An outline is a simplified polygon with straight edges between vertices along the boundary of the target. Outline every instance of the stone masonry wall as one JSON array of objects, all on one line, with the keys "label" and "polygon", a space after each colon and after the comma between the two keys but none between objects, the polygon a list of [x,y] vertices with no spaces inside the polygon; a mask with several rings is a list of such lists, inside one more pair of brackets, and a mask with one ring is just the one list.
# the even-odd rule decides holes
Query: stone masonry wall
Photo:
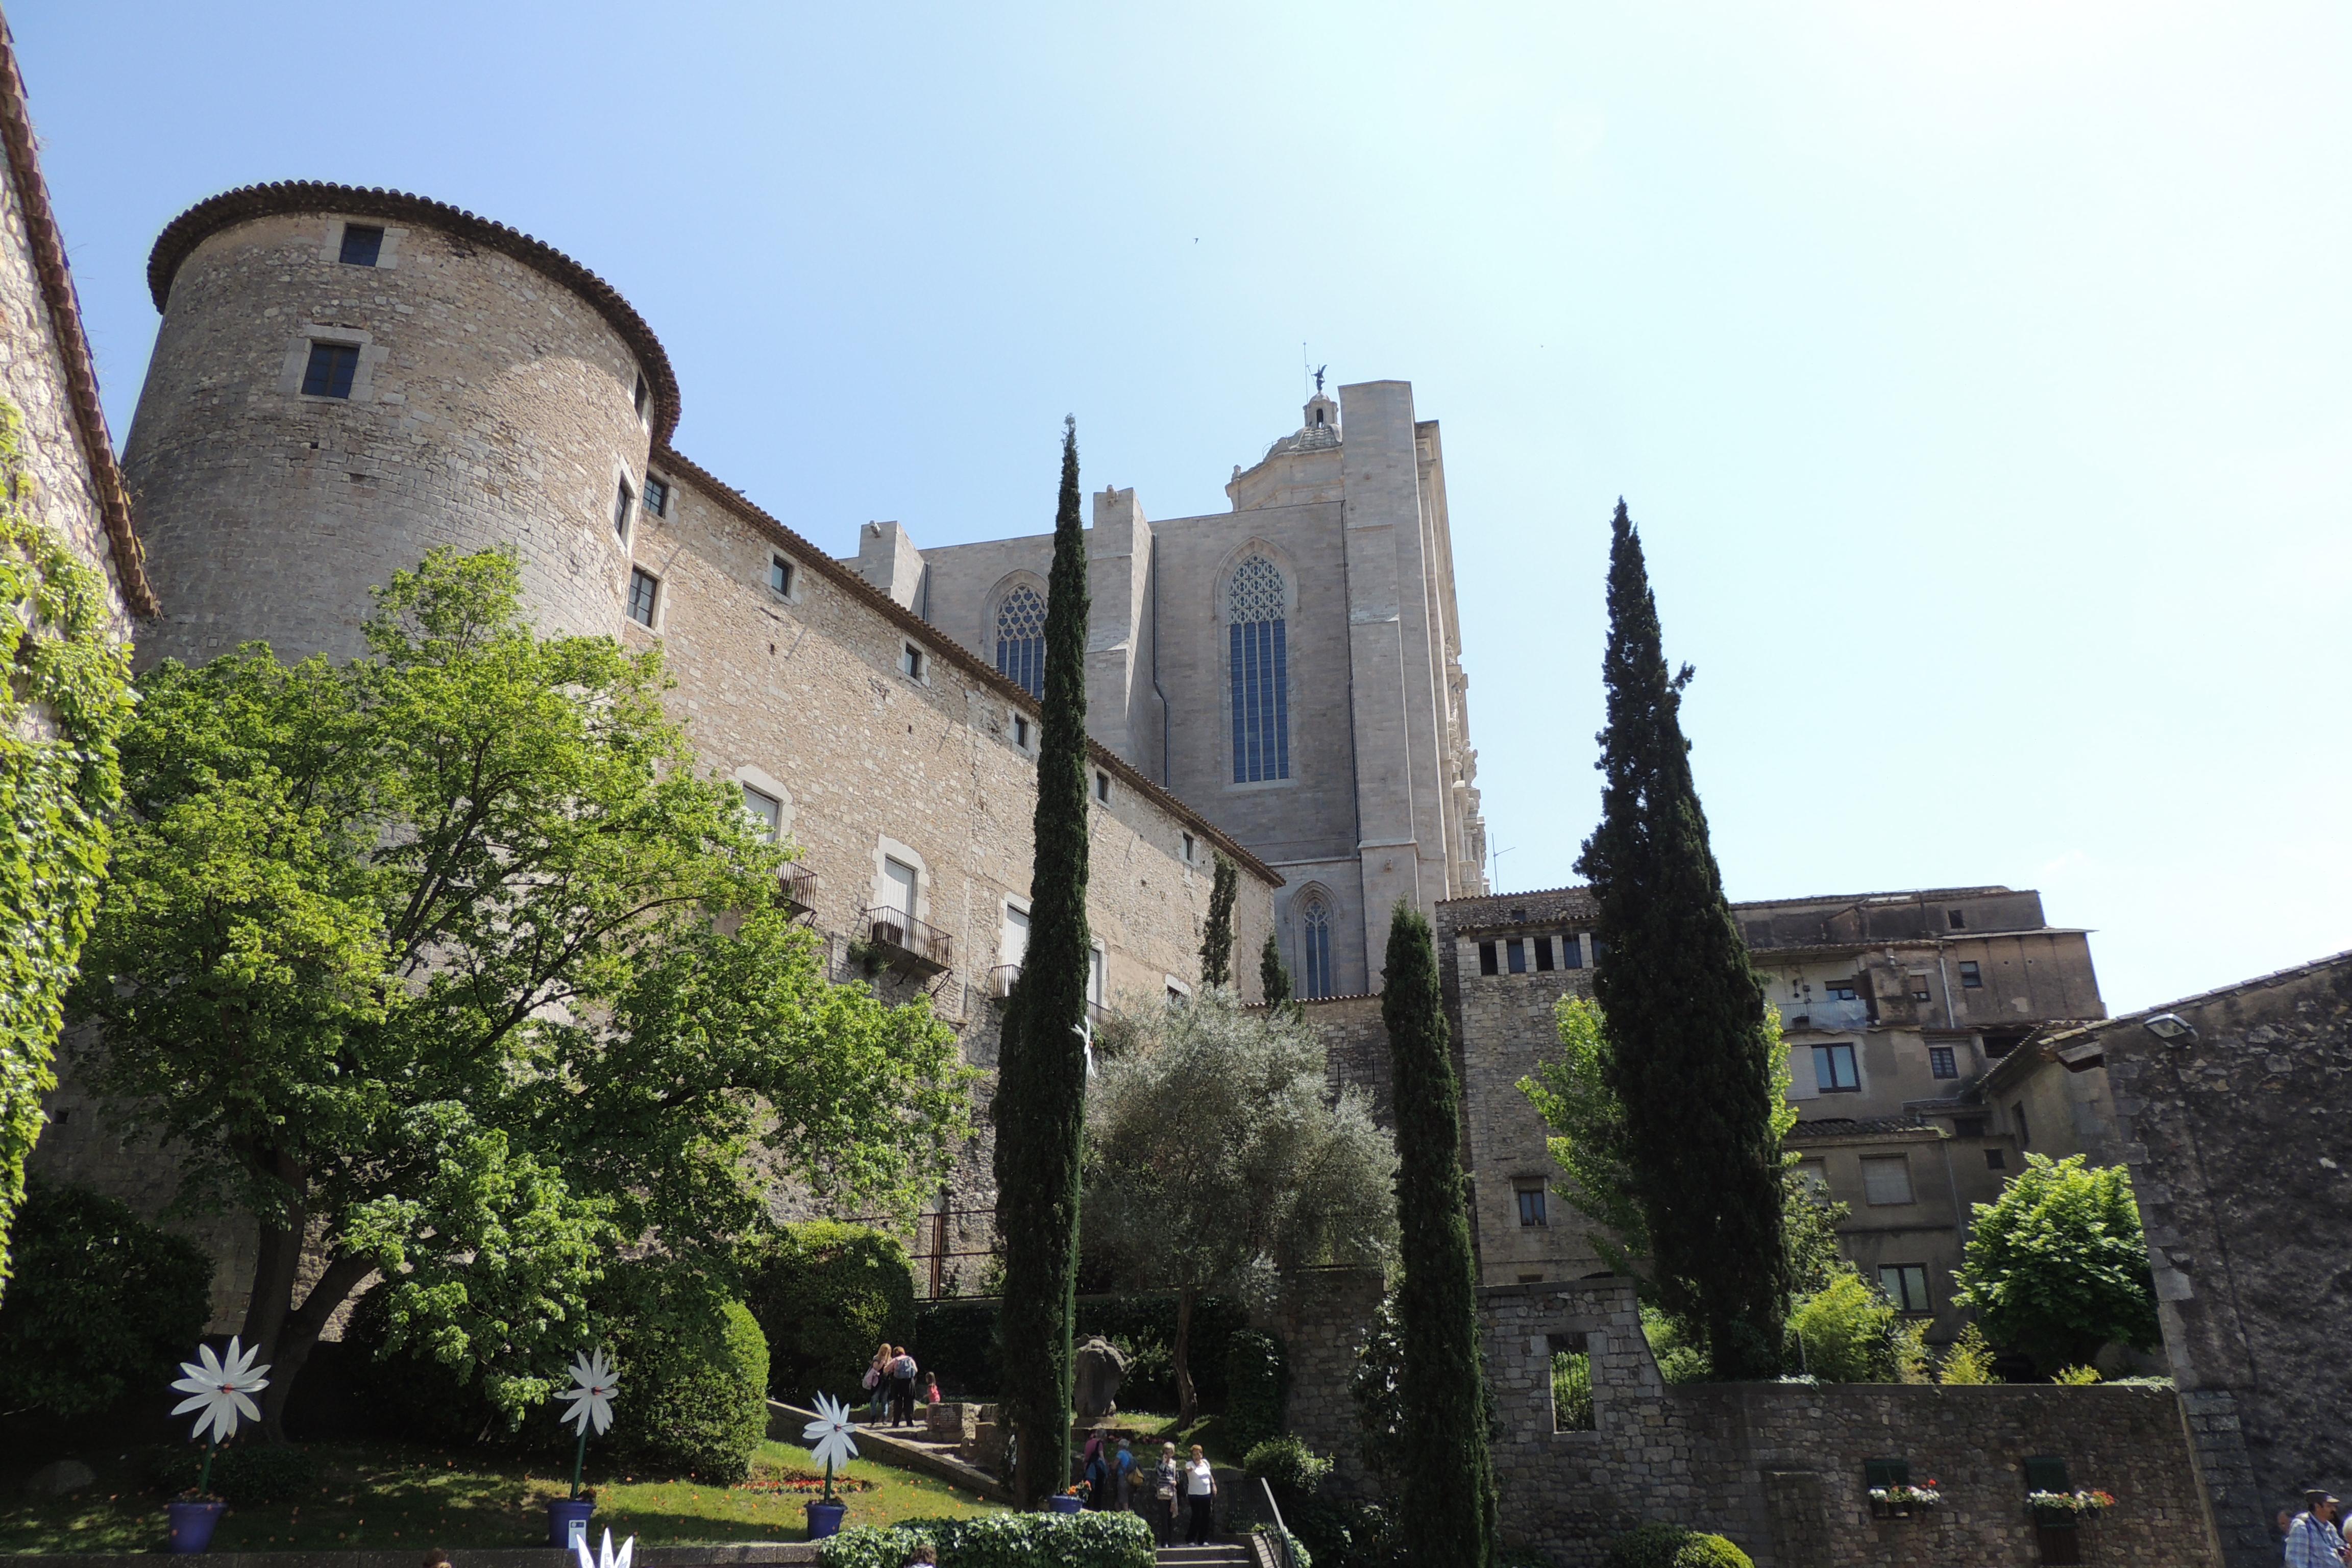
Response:
[{"label": "stone masonry wall", "polygon": [[2162,1041],[2136,1015],[2083,1033],[2103,1047],[2120,1131],[2149,1243],[2168,1357],[2189,1414],[2210,1502],[2231,1568],[2278,1561],[2272,1516],[2313,1486],[2352,1495],[2352,1377],[2345,1355],[2345,1329],[2352,1321],[2352,1275],[2340,1232],[2352,1206],[2352,1142],[2344,1110],[2352,1088],[2352,953],[2165,1008],[2194,1027],[2194,1037]]},{"label": "stone masonry wall", "polygon": [[[2086,1563],[2215,1565],[2177,1398],[2163,1388],[2120,1387],[1741,1384],[1664,1386],[1641,1333],[1630,1281],[1493,1287],[1481,1293],[1487,1323],[1486,1363],[1502,1433],[1496,1450],[1505,1543],[1536,1549],[1564,1568],[1598,1564],[1612,1535],[1651,1519],[1706,1527],[1730,1536],[1763,1568],[1861,1568],[1864,1564],[2032,1564],[2041,1561],[2021,1469],[2027,1457],[2063,1459],[2070,1484],[2110,1490],[2118,1503],[2080,1531]],[[1555,1432],[1549,1378],[1551,1350],[1579,1333],[1592,1361],[1595,1430]],[[1907,1460],[1914,1486],[1936,1480],[1945,1503],[1908,1520],[1872,1520],[1863,1466],[1876,1459]]]}]

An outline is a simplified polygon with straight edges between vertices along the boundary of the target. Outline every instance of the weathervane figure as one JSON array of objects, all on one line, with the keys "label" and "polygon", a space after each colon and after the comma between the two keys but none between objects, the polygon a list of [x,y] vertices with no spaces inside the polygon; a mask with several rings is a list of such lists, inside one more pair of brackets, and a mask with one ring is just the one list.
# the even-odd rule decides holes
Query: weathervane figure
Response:
[{"label": "weathervane figure", "polygon": [[1318,368],[1313,374],[1316,391],[1318,395],[1322,394],[1324,387],[1325,374],[1328,369],[1328,364]]}]

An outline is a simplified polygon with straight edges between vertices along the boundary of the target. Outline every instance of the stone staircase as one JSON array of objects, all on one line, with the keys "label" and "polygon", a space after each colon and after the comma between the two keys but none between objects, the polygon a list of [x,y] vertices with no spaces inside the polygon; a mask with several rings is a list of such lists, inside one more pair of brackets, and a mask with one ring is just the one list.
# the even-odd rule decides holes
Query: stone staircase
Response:
[{"label": "stone staircase", "polygon": [[1234,1541],[1199,1546],[1175,1545],[1159,1548],[1155,1557],[1160,1568],[1258,1568],[1256,1558],[1248,1541]]}]

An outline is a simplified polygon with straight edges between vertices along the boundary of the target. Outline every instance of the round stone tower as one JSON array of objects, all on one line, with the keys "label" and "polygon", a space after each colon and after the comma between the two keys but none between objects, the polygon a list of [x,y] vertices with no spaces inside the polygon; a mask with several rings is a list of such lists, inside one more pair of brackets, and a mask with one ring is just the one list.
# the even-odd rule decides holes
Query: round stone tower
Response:
[{"label": "round stone tower", "polygon": [[541,629],[614,634],[623,614],[649,449],[676,426],[679,395],[667,355],[642,318],[606,283],[561,253],[509,227],[414,195],[292,182],[236,190],[198,204],[164,229],[150,259],[149,285],[163,318],[123,459],[164,617],[142,628],[139,656],[202,661],[258,637],[289,659],[321,650],[340,659],[360,652],[369,591],[436,546],[513,548],[520,559],[526,601]]}]

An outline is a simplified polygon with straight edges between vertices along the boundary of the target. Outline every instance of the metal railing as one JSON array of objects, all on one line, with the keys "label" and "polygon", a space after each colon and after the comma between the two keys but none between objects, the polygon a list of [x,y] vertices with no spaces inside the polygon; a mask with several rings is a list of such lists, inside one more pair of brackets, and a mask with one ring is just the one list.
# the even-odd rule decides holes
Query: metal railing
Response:
[{"label": "metal railing", "polygon": [[885,950],[894,966],[923,973],[937,973],[953,966],[952,936],[892,906],[868,906],[861,916],[872,943]]},{"label": "metal railing", "polygon": [[800,863],[789,861],[778,868],[778,896],[781,902],[796,917],[814,913],[815,894],[818,879],[814,872]]}]

